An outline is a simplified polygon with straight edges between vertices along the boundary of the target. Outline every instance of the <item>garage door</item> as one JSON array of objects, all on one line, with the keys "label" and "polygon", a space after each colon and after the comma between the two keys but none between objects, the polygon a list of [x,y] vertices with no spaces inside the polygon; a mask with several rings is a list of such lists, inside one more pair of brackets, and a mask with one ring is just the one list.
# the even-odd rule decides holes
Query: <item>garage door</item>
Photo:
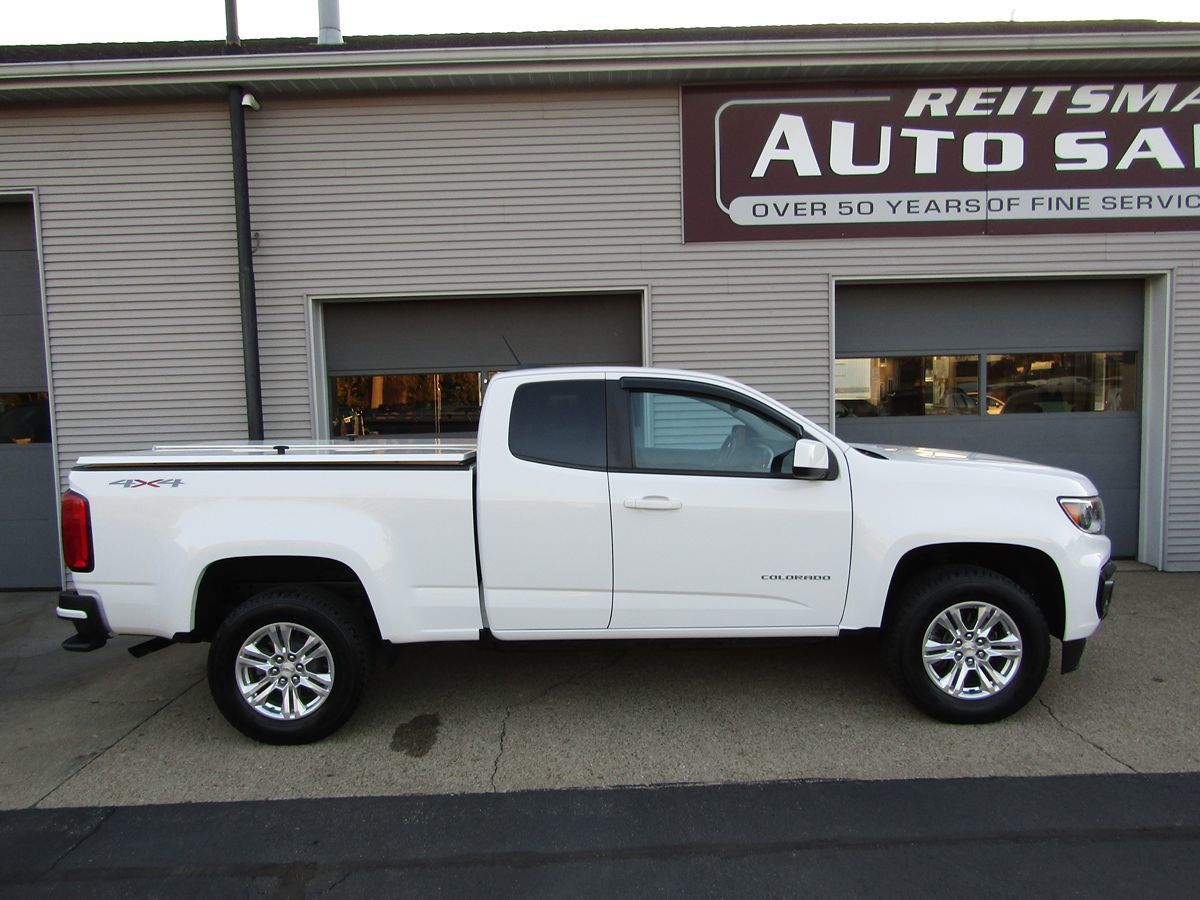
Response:
[{"label": "garage door", "polygon": [[497,371],[528,367],[566,365],[642,365],[642,302],[640,294],[585,294],[579,295],[486,297],[369,302],[325,303],[323,314],[331,435],[447,433],[476,431],[482,398],[490,376]]},{"label": "garage door", "polygon": [[59,586],[61,578],[57,540],[57,495],[51,439],[42,313],[32,208],[29,203],[0,203],[0,498],[0,589],[43,588]]},{"label": "garage door", "polygon": [[921,283],[839,286],[836,297],[836,431],[844,440],[983,451],[1067,468],[1084,473],[1095,482],[1105,502],[1109,532],[1117,556],[1131,557],[1137,554],[1141,418],[1140,405],[1144,284],[1137,280],[1043,281],[984,283]]}]

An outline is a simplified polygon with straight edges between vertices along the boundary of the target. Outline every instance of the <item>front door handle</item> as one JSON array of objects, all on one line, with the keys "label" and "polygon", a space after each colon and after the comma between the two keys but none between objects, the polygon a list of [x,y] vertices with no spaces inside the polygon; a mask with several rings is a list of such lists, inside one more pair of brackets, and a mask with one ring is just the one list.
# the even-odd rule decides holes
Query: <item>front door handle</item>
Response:
[{"label": "front door handle", "polygon": [[630,498],[625,500],[623,505],[627,508],[634,509],[663,510],[674,510],[681,509],[683,505],[681,501],[658,495],[639,498]]}]

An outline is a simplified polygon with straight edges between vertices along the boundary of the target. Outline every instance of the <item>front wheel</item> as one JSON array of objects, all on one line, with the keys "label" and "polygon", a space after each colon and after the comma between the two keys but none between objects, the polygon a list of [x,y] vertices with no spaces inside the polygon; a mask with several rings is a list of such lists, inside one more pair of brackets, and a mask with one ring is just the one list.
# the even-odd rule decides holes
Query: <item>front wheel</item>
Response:
[{"label": "front wheel", "polygon": [[980,723],[1001,720],[1022,708],[1035,694],[1044,679],[1049,659],[1049,630],[1043,613],[1028,593],[1013,581],[988,569],[971,566],[941,568],[914,582],[901,599],[902,605],[887,634],[889,664],[895,679],[918,707],[940,720],[957,723]]},{"label": "front wheel", "polygon": [[270,744],[299,744],[321,740],[345,723],[362,697],[370,659],[361,621],[334,599],[302,591],[279,590],[259,594],[234,609],[222,622],[213,639],[208,660],[208,680],[213,698],[223,715],[237,729],[253,739]]}]

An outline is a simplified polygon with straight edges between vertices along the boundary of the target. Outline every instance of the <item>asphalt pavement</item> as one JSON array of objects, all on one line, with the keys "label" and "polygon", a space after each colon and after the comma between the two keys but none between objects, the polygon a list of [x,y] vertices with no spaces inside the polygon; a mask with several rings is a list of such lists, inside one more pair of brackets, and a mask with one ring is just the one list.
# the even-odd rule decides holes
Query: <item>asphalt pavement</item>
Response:
[{"label": "asphalt pavement", "polygon": [[824,896],[960,898],[974,896],[1115,896],[1192,897],[1200,870],[1200,776],[1190,774],[871,782],[777,782],[768,784],[515,792],[506,794],[252,802],[88,809],[23,810],[0,814],[0,892],[6,896],[179,897],[677,896],[681,897]]}]

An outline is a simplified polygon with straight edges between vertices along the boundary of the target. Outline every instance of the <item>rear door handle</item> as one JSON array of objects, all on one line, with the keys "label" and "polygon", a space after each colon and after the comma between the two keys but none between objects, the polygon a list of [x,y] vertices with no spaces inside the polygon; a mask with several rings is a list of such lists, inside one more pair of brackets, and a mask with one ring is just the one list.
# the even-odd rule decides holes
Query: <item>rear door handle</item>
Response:
[{"label": "rear door handle", "polygon": [[630,498],[625,500],[623,505],[627,508],[634,509],[663,510],[674,510],[681,509],[683,505],[681,501],[662,496],[648,496],[640,498]]}]

